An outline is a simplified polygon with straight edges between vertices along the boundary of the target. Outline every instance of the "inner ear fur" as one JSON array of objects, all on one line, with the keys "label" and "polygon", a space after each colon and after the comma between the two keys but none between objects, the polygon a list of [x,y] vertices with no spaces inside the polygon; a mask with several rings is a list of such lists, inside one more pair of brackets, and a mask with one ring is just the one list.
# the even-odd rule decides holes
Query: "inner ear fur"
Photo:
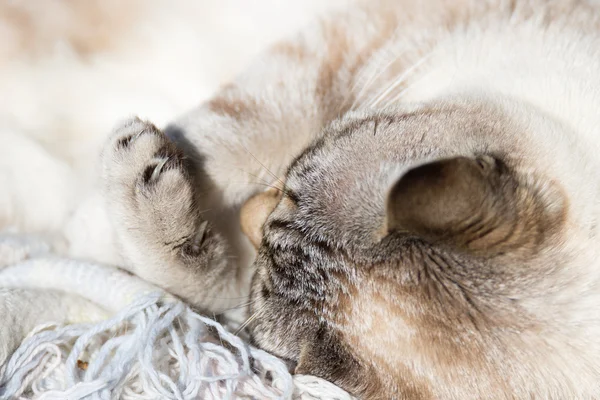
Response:
[{"label": "inner ear fur", "polygon": [[395,183],[389,193],[387,203],[387,233],[404,232],[411,233],[429,241],[440,241],[471,249],[486,249],[503,242],[511,236],[514,231],[518,206],[511,175],[504,166],[491,157],[483,156],[478,158],[459,157],[432,162],[410,170]]}]

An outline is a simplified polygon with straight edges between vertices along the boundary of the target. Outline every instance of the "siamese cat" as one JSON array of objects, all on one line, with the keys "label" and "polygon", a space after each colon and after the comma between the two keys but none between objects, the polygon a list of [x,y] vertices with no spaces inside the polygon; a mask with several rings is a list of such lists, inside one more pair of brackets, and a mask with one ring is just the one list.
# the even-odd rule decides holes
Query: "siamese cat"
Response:
[{"label": "siamese cat", "polygon": [[564,0],[379,0],[362,3],[315,22],[300,34],[271,47],[234,81],[217,92],[212,99],[162,129],[134,117],[116,128],[102,154],[102,170],[110,214],[130,270],[203,309],[213,311],[239,304],[242,295],[249,299],[248,329],[254,344],[290,362],[297,373],[321,376],[363,399],[600,399],[600,177],[600,6],[590,1]]}]

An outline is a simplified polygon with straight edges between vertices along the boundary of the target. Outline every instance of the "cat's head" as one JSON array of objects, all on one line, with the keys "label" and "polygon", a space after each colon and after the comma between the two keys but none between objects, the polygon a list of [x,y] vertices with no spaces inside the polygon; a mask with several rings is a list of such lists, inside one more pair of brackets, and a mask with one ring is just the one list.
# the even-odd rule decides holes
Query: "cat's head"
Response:
[{"label": "cat's head", "polygon": [[[335,123],[290,165],[282,192],[267,192],[251,200],[242,221],[258,246],[257,271],[253,282],[251,331],[254,343],[294,363],[296,372],[325,377],[353,393],[367,397],[448,398],[506,392],[524,396],[550,379],[547,390],[569,390],[564,365],[585,369],[579,339],[560,329],[569,319],[563,315],[577,309],[582,257],[580,242],[593,235],[594,226],[573,210],[572,190],[577,190],[577,179],[572,177],[585,161],[570,161],[565,151],[556,150],[569,145],[567,129],[524,105],[515,106],[510,100],[484,101],[478,97],[439,101],[403,109],[351,113]],[[571,143],[568,154],[578,153]]]}]

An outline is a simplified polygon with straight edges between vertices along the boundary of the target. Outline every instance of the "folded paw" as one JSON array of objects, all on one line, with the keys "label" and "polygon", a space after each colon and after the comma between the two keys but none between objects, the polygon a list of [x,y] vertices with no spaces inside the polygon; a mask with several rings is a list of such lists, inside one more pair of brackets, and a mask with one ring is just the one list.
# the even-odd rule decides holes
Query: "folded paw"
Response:
[{"label": "folded paw", "polygon": [[113,214],[120,239],[139,251],[154,251],[156,259],[175,256],[184,260],[195,262],[200,257],[213,258],[220,253],[219,243],[208,222],[203,220],[197,202],[191,165],[180,150],[167,137],[163,132],[150,123],[134,118],[117,127],[108,141],[102,155],[103,176],[109,211]]}]

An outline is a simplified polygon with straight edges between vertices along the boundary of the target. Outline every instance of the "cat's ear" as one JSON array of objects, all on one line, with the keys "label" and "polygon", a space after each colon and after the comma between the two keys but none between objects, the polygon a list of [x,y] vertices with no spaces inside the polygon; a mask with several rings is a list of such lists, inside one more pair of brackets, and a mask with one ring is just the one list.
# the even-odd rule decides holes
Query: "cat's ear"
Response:
[{"label": "cat's ear", "polygon": [[277,189],[271,188],[252,197],[244,203],[240,211],[240,219],[242,230],[256,249],[260,246],[263,234],[262,228],[267,218],[277,205],[281,197],[281,191]]},{"label": "cat's ear", "polygon": [[404,232],[435,242],[439,241],[473,249],[484,249],[509,230],[514,214],[510,207],[514,205],[510,190],[506,190],[503,170],[493,158],[485,156],[476,158],[459,157],[428,163],[408,171],[395,183],[388,194],[385,233]]}]

